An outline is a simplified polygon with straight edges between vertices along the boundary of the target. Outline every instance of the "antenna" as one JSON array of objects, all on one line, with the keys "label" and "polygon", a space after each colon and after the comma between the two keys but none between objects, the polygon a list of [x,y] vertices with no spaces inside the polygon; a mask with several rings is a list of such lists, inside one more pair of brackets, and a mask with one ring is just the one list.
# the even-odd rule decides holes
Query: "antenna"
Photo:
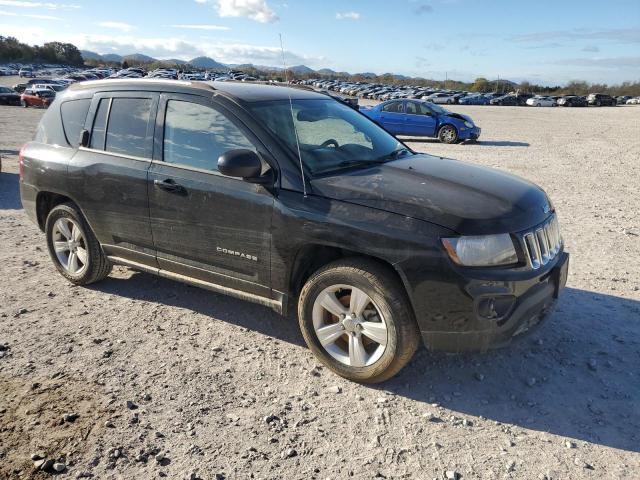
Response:
[{"label": "antenna", "polygon": [[306,199],[307,196],[306,185],[301,154],[299,139],[296,125],[294,115],[292,101],[289,84],[288,73],[286,64],[282,38],[282,34],[279,34],[280,43],[282,55],[282,59],[285,76],[285,78],[287,85],[288,98],[289,100],[292,123],[295,135],[300,169],[301,173],[302,182],[303,190],[303,194]]}]

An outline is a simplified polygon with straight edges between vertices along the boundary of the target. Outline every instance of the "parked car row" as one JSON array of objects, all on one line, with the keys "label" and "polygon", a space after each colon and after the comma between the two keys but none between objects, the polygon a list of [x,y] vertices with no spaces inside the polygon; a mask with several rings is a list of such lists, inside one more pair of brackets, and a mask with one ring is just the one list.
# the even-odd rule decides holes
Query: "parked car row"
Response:
[{"label": "parked car row", "polygon": [[505,93],[496,92],[490,93],[482,93],[457,90],[437,89],[437,88],[412,85],[398,86],[375,83],[312,79],[299,82],[320,89],[324,89],[355,97],[384,101],[398,99],[415,99],[424,100],[437,104],[442,104],[520,106],[551,107],[559,105],[571,107],[586,106],[612,106],[629,103],[633,105],[637,102],[627,102],[632,98],[627,96],[613,97],[605,94],[593,93],[585,97],[574,95],[553,96],[545,95],[537,95],[516,91]]}]

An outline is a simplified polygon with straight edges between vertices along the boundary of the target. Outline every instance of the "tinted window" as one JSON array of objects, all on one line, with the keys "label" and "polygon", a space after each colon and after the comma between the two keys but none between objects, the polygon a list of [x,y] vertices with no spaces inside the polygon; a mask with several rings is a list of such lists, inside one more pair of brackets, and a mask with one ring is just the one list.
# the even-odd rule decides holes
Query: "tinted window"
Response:
[{"label": "tinted window", "polygon": [[402,113],[402,102],[391,102],[387,104],[382,108],[382,111],[393,113]]},{"label": "tinted window", "polygon": [[106,145],[105,149],[110,152],[141,157],[146,157],[150,156],[147,146],[150,144],[151,139],[147,137],[147,128],[149,120],[152,99],[130,98],[113,98],[109,118],[106,140]]},{"label": "tinted window", "polygon": [[90,146],[92,148],[102,150],[104,149],[105,139],[106,122],[110,103],[110,99],[101,99],[99,105],[94,121],[91,137]]},{"label": "tinted window", "polygon": [[186,165],[199,169],[216,170],[218,157],[229,150],[241,148],[255,150],[253,146],[238,128],[221,113],[208,106],[182,101],[171,100],[167,103],[163,148],[163,158],[165,162]]},{"label": "tinted window", "polygon": [[80,133],[84,126],[87,114],[90,106],[91,100],[89,99],[81,99],[79,100],[68,101],[61,104],[61,112],[63,127],[67,141],[72,147],[77,147],[79,144]]}]

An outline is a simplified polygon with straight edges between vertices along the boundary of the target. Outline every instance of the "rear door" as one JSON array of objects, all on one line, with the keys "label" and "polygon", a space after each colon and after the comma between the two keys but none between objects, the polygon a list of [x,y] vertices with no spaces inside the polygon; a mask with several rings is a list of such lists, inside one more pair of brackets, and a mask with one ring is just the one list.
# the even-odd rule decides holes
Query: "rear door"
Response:
[{"label": "rear door", "polygon": [[68,177],[70,190],[107,254],[156,267],[154,248],[151,233],[147,192],[147,174],[151,161],[158,94],[150,92],[110,92],[94,95],[84,128],[91,132],[89,146],[80,148],[69,164]]},{"label": "rear door", "polygon": [[405,119],[403,103],[402,101],[391,101],[382,106],[380,113],[380,122],[386,130],[395,135],[405,135]]},{"label": "rear door", "polygon": [[270,271],[271,219],[274,202],[273,194],[262,186],[222,175],[217,169],[217,159],[224,152],[238,148],[252,149],[262,156],[266,154],[258,141],[232,113],[208,98],[189,95],[162,95],[157,120],[154,159],[149,176],[149,195],[151,226],[160,268],[208,282],[266,297],[270,296]]},{"label": "rear door", "polygon": [[436,116],[429,107],[422,102],[406,101],[405,103],[406,121],[406,130],[408,135],[425,136],[434,136],[436,127]]}]

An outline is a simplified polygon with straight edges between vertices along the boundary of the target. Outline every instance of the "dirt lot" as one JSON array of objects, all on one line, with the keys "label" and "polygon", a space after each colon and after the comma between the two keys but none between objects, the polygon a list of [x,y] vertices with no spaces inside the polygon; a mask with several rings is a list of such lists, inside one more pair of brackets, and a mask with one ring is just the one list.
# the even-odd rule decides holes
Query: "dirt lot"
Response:
[{"label": "dirt lot", "polygon": [[[397,378],[376,388],[349,383],[320,368],[304,346],[296,323],[255,305],[118,267],[109,279],[90,288],[73,287],[55,272],[46,252],[43,236],[21,210],[18,189],[17,150],[31,137],[42,110],[0,107],[0,153],[4,162],[0,180],[0,452],[0,478],[44,478],[51,475],[34,472],[30,455],[37,453],[68,465],[59,478],[74,478],[84,473],[100,479],[202,478],[207,479],[370,479],[375,478],[440,479],[453,470],[463,479],[638,479],[640,470],[640,107],[585,109],[486,107],[453,107],[472,116],[483,129],[480,143],[448,146],[430,140],[409,142],[417,150],[491,166],[524,176],[545,188],[556,205],[572,263],[568,286],[553,317],[534,334],[500,351],[482,355],[444,356],[422,350]],[[78,419],[63,421],[64,414],[78,414]]]}]

